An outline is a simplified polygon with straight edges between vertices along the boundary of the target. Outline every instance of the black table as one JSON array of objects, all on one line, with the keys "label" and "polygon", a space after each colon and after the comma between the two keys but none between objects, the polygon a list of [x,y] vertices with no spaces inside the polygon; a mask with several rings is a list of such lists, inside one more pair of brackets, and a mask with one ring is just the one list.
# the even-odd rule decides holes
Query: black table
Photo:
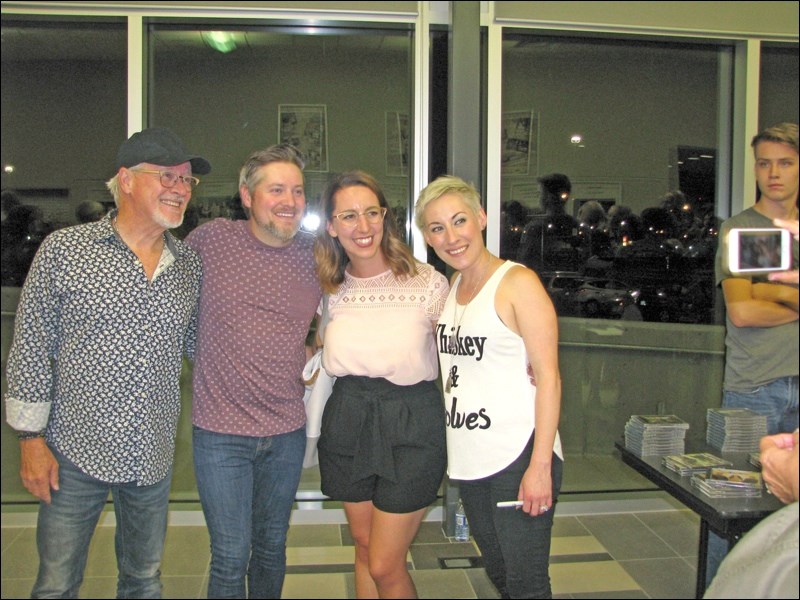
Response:
[{"label": "black table", "polygon": [[[747,532],[764,518],[784,506],[777,498],[763,491],[760,498],[714,498],[707,496],[691,485],[690,476],[682,476],[662,466],[662,456],[649,456],[641,457],[626,449],[623,442],[616,442],[615,447],[620,451],[623,462],[634,469],[661,489],[681,502],[700,516],[700,537],[699,541],[696,589],[696,597],[701,599],[705,591],[705,587],[709,529],[727,541],[731,547]],[[732,469],[757,470],[748,462],[748,453],[723,453],[712,447],[695,448],[685,452],[707,452],[723,458],[733,463]]]}]

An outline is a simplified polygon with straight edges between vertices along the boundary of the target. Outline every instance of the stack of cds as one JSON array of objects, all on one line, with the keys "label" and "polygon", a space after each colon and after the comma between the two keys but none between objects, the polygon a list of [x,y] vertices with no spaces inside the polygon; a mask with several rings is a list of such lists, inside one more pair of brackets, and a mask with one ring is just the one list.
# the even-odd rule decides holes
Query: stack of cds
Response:
[{"label": "stack of cds", "polygon": [[706,473],[711,467],[727,467],[732,466],[731,462],[709,453],[694,453],[690,454],[682,454],[665,456],[662,462],[667,468],[684,476],[691,475],[695,473]]},{"label": "stack of cds", "polygon": [[758,452],[760,439],[767,434],[767,420],[765,415],[758,414],[748,409],[721,409],[707,409],[707,433],[706,440],[709,445],[724,452]]},{"label": "stack of cds", "polygon": [[723,498],[761,497],[762,479],[760,472],[748,471],[720,468],[712,468],[706,473],[697,473],[692,475],[691,484],[710,497]]},{"label": "stack of cds", "polygon": [[661,456],[673,454],[683,454],[685,447],[685,434],[690,424],[674,415],[632,415],[625,426],[625,447],[633,453],[639,456]]}]

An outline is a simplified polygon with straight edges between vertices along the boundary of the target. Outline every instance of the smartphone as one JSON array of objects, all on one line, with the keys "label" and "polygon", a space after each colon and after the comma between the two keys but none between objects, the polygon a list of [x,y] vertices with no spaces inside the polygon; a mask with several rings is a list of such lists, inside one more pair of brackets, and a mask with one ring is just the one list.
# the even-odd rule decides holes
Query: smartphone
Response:
[{"label": "smartphone", "polygon": [[780,228],[733,228],[728,233],[726,257],[728,270],[734,274],[760,274],[788,270],[791,266],[792,255],[791,242],[791,235],[788,230]]}]

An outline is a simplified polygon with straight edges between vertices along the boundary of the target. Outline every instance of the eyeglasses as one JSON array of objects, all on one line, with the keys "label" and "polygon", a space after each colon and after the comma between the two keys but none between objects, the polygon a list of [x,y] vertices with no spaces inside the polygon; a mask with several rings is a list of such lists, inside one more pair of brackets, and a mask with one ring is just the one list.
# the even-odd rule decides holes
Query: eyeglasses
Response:
[{"label": "eyeglasses", "polygon": [[180,175],[170,171],[149,170],[141,169],[132,169],[132,171],[137,172],[153,174],[159,174],[161,185],[166,188],[172,188],[180,181],[186,186],[192,189],[196,188],[199,185],[200,181],[197,177]]},{"label": "eyeglasses", "polygon": [[369,224],[377,224],[382,222],[388,210],[386,207],[372,207],[361,213],[354,210],[349,210],[343,211],[335,215],[333,215],[339,222],[348,227],[354,227],[357,225],[359,217],[363,215]]}]

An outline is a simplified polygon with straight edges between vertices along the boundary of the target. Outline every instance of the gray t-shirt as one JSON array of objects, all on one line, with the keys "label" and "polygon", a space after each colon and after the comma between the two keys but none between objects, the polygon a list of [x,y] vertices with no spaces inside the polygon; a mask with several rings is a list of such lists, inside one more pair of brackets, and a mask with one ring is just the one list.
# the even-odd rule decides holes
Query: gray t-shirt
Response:
[{"label": "gray t-shirt", "polygon": [[704,595],[705,599],[716,598],[798,598],[798,503],[794,502],[766,518],[740,540],[723,561],[714,579]]},{"label": "gray t-shirt", "polygon": [[[798,341],[800,334],[797,321],[774,327],[736,327],[726,314],[726,362],[724,378],[724,386],[725,390],[744,391],[753,389],[782,377],[799,375],[798,360],[800,353]],[[751,207],[725,221],[721,228],[718,248],[715,263],[715,274],[716,284],[720,285],[723,280],[735,276],[723,270],[722,257],[726,246],[723,242],[730,228],[755,227],[774,227],[772,221]],[[798,268],[798,242],[793,239],[792,250],[792,268]],[[744,276],[736,275],[751,280],[755,283],[769,281],[765,275]]]}]

